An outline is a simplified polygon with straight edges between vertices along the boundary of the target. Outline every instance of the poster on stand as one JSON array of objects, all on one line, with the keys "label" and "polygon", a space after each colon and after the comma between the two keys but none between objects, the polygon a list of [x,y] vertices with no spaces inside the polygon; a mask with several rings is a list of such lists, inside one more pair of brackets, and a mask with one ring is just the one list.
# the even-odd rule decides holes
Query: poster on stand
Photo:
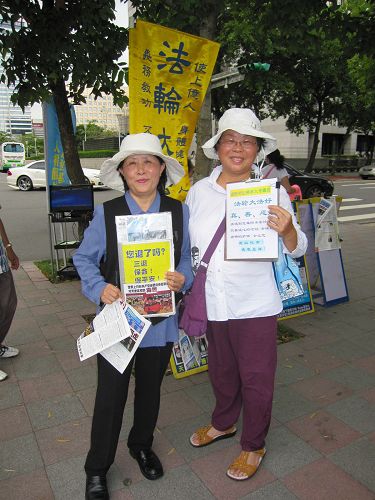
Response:
[{"label": "poster on stand", "polygon": [[226,229],[226,259],[249,259],[278,260],[278,233],[268,226],[268,220],[269,214],[268,205],[278,205],[278,198],[279,192],[277,178],[257,181],[247,181],[227,184],[227,206]]},{"label": "poster on stand", "polygon": [[322,198],[319,203],[316,219],[315,234],[315,244],[316,250],[320,252],[326,250],[336,250],[341,248],[337,215],[336,199],[333,197],[329,199]]},{"label": "poster on stand", "polygon": [[[337,210],[340,206],[342,198],[333,196],[327,200],[323,200],[320,198],[314,198],[310,199],[310,222],[314,227],[314,232],[313,236],[318,268],[319,273],[312,287],[312,292],[315,303],[325,306],[329,306],[348,301],[349,297],[341,250],[341,242],[338,227],[333,230],[322,232],[323,236],[319,235],[321,222],[327,217],[328,221],[333,221],[337,221]],[[331,247],[332,242],[328,241],[326,236],[333,234],[339,241]],[[325,216],[329,208],[334,214]],[[322,247],[316,246],[316,239],[318,239],[318,243],[322,242]],[[334,247],[339,245],[339,248]]]},{"label": "poster on stand", "polygon": [[[297,258],[284,257],[283,262],[284,273],[278,273],[289,277],[285,285],[281,288],[279,284],[280,279],[275,272],[276,281],[281,295],[283,306],[283,310],[278,314],[278,319],[282,320],[314,312],[314,306],[310,283],[310,270],[308,266],[309,240],[309,232],[311,233],[310,240],[313,233],[313,228],[309,228],[310,210],[309,203],[305,200],[296,202],[296,216],[302,230],[306,234],[308,241],[308,248],[305,255]],[[316,260],[315,250],[312,245],[312,256]],[[273,265],[277,269],[280,259]],[[286,286],[290,281],[290,287]],[[298,273],[294,271],[297,267]]]},{"label": "poster on stand", "polygon": [[179,332],[179,340],[174,344],[170,361],[170,365],[174,376],[177,379],[189,376],[198,373],[208,370],[207,340],[205,336],[198,338],[188,337],[184,331],[180,329]]},{"label": "poster on stand", "polygon": [[175,295],[169,288],[165,279],[165,273],[174,269],[174,258],[172,224],[171,212],[163,212],[163,213],[122,216],[116,216],[116,224],[121,288],[126,298],[127,303],[136,309],[138,313],[146,317],[170,316],[175,313]]}]

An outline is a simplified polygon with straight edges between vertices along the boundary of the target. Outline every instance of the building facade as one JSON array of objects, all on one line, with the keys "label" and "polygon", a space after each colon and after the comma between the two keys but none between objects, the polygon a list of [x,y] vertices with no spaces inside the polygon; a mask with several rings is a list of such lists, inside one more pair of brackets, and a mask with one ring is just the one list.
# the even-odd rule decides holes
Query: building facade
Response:
[{"label": "building facade", "polygon": [[[343,151],[343,155],[351,156],[364,154],[368,149],[367,141],[365,136],[353,131],[345,141],[345,134],[346,130],[344,127],[339,127],[335,121],[330,124],[322,125],[319,134],[319,144],[316,159],[323,161],[339,154],[343,143],[345,142]],[[285,125],[285,120],[281,118],[275,120],[267,119],[262,120],[262,128],[274,136],[277,140],[278,146],[283,155],[288,159],[307,159],[310,155],[313,145],[313,134],[306,129],[303,133],[297,136],[288,131]]]},{"label": "building facade", "polygon": [[[86,125],[91,121],[95,121],[97,125],[107,129],[112,130],[118,134],[124,134],[128,133],[129,127],[128,105],[127,104],[121,109],[120,107],[113,104],[113,97],[110,95],[104,95],[96,99],[90,93],[92,89],[87,89],[83,92],[86,99],[86,103],[74,106],[76,117],[76,121],[77,125]],[[124,92],[128,95],[128,89],[124,87]]]}]

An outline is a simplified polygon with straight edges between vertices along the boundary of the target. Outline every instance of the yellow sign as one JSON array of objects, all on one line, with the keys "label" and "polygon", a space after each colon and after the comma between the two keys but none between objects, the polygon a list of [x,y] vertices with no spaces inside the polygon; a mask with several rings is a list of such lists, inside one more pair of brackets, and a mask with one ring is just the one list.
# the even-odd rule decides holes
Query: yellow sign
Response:
[{"label": "yellow sign", "polygon": [[182,32],[146,22],[138,20],[135,28],[130,30],[129,51],[129,95],[130,133],[148,132],[157,135],[161,142],[164,153],[177,159],[185,170],[185,175],[178,185],[169,187],[169,195],[183,201],[190,186],[187,170],[188,151],[191,143],[202,104],[211,79],[219,48],[218,43]]},{"label": "yellow sign", "polygon": [[165,273],[170,270],[171,260],[171,241],[154,241],[156,242],[138,243],[128,243],[122,245],[123,266],[125,277],[125,282],[127,285],[139,283],[148,283],[165,281]]},{"label": "yellow sign", "polygon": [[249,196],[253,196],[269,194],[271,193],[271,186],[263,186],[261,187],[254,187],[242,189],[239,189],[230,191],[230,196],[231,198],[236,197]]}]

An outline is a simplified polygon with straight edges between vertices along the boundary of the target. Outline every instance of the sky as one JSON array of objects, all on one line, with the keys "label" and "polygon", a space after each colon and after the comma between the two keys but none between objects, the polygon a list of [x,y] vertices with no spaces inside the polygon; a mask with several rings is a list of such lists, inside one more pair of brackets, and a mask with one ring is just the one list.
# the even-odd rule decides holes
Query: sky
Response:
[{"label": "sky", "polygon": [[[120,26],[124,27],[128,27],[128,7],[127,3],[120,2],[120,0],[116,0],[115,3],[116,14],[116,18],[115,23]],[[36,104],[32,106],[31,111],[32,119],[36,119],[38,120],[42,119],[42,109],[40,104]],[[128,61],[128,49],[123,55],[120,59],[120,61]]]}]

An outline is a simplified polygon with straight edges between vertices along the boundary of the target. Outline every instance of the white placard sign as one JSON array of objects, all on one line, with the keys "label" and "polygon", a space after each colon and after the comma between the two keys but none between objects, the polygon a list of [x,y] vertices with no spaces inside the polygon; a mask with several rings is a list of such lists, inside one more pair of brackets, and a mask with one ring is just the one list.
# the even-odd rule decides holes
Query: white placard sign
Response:
[{"label": "white placard sign", "polygon": [[268,227],[267,222],[269,213],[268,205],[278,205],[278,197],[279,189],[276,187],[277,179],[269,179],[265,180],[240,182],[227,184],[227,207],[226,230],[226,259],[249,259],[276,260],[278,257],[278,233],[272,229]]}]

